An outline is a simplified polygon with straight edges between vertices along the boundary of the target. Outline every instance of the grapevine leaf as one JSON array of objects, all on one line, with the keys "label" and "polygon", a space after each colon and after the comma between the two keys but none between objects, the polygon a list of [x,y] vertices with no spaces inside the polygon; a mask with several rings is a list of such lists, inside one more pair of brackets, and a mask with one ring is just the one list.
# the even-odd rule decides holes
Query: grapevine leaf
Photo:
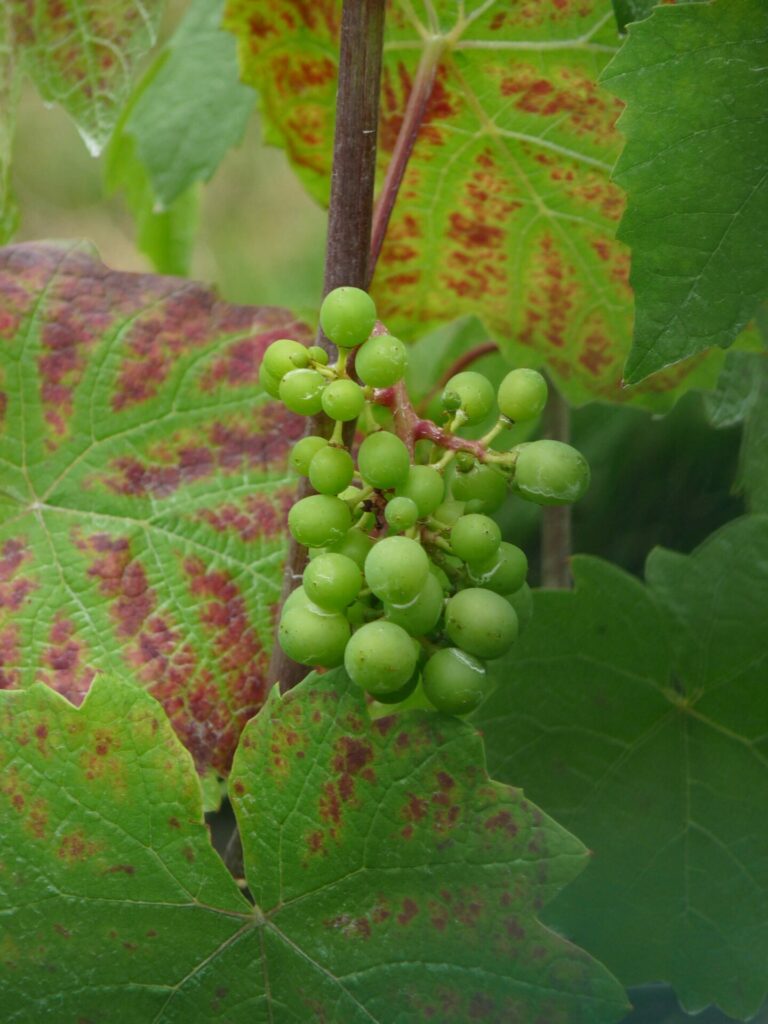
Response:
[{"label": "grapevine leaf", "polygon": [[59,0],[55,3],[35,4],[25,0],[7,0],[17,47],[24,66],[46,101],[59,103],[72,117],[89,149],[96,156],[108,140],[131,87],[131,77],[135,64],[155,42],[157,25],[164,6],[164,0],[112,0],[108,3],[95,4],[80,0]]},{"label": "grapevine leaf", "polygon": [[[572,403],[590,400],[629,401],[664,409],[687,387],[714,385],[722,354],[684,364],[629,393],[619,386],[631,334],[632,302],[628,280],[629,252],[613,235],[624,204],[622,191],[608,178],[622,143],[614,124],[622,105],[596,82],[619,42],[608,0],[510,5],[506,0],[410,2],[391,0],[387,13],[379,135],[379,187],[391,158],[412,89],[433,68],[435,82],[396,203],[373,283],[380,314],[391,330],[407,339],[462,316],[478,315],[511,362],[546,366]],[[285,0],[227,0],[225,24],[237,34],[244,78],[259,90],[269,141],[282,144],[306,187],[323,202],[327,197],[332,153],[340,0],[301,5]]]},{"label": "grapevine leaf", "polygon": [[768,516],[734,520],[688,557],[657,549],[648,559],[646,586],[608,563],[584,556],[574,560],[576,591],[537,592],[533,620],[514,654],[501,662],[500,685],[480,714],[491,771],[503,779],[514,779],[595,851],[592,864],[552,908],[548,919],[595,953],[628,985],[664,980],[671,983],[691,1013],[713,1002],[738,1019],[754,1014],[765,996],[768,947],[768,833],[764,795],[768,786],[768,692],[768,631],[764,628],[768,595]]},{"label": "grapevine leaf", "polygon": [[26,244],[0,251],[0,406],[4,420],[0,444],[0,507],[0,689],[44,682],[74,701],[81,700],[97,670],[132,676],[161,701],[199,766],[226,770],[243,723],[261,705],[280,579],[285,517],[294,492],[284,467],[288,446],[302,431],[304,422],[265,397],[257,382],[259,359],[268,342],[303,329],[281,308],[236,306],[219,302],[208,288],[181,279],[112,272],[80,245]]},{"label": "grapevine leaf", "polygon": [[768,127],[768,78],[763,71],[768,57],[768,10],[762,0],[716,0],[712,3],[660,7],[630,30],[628,40],[603,74],[602,83],[628,104],[619,126],[628,139],[614,176],[628,193],[629,203],[620,228],[620,238],[632,247],[632,281],[636,302],[634,344],[627,363],[626,378],[632,383],[712,346],[729,346],[754,315],[760,300],[768,295],[768,184],[764,140]]},{"label": "grapevine leaf", "polygon": [[768,360],[764,355],[761,359],[760,371],[757,375],[758,393],[745,421],[739,462],[738,485],[745,492],[748,508],[754,512],[768,512]]},{"label": "grapevine leaf", "polygon": [[444,1021],[535,1019],[580,1024],[617,1021],[625,1005],[622,990],[603,967],[537,922],[538,909],[584,867],[585,853],[580,843],[513,789],[489,781],[482,766],[482,747],[471,727],[426,714],[369,722],[361,695],[339,673],[311,679],[284,700],[275,692],[246,732],[230,780],[244,844],[247,874],[257,906],[247,905],[206,841],[195,772],[154,700],[124,682],[99,678],[79,710],[42,686],[0,697],[0,815],[9,843],[0,870],[4,918],[0,987],[7,1024],[43,1017],[107,1024],[115,1004],[126,1020],[172,1022],[206,1019],[302,1024],[308,1020],[390,1022],[435,1018]]},{"label": "grapevine leaf", "polygon": [[703,396],[706,414],[712,426],[716,428],[726,428],[743,422],[757,401],[761,389],[762,367],[765,360],[761,355],[751,352],[732,351],[728,353],[716,388]]},{"label": "grapevine leaf", "polygon": [[11,189],[11,169],[13,140],[20,87],[20,76],[14,51],[10,13],[7,8],[0,11],[0,243],[7,241],[12,235],[16,225],[17,213]]}]

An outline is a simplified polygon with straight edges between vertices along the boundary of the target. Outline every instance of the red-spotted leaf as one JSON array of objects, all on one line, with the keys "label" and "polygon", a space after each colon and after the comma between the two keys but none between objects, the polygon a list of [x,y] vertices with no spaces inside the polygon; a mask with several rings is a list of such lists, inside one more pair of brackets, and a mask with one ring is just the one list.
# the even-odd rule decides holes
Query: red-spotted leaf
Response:
[{"label": "red-spotted leaf", "polygon": [[399,1024],[404,1021],[544,1021],[562,1024],[609,1024],[622,1016],[624,992],[602,966],[536,921],[538,911],[585,863],[581,844],[515,790],[487,780],[478,736],[465,724],[421,713],[371,724],[360,692],[336,673],[311,680],[282,700],[276,691],[245,735],[231,780],[255,906],[247,903],[207,842],[194,767],[153,699],[122,681],[99,678],[79,710],[45,687],[0,696],[0,828],[7,842],[0,857],[0,909],[4,920],[0,957],[0,995],[6,1024],[49,1019],[110,1024],[116,1019],[159,1024],[221,1020],[230,1024],[332,1022],[347,1024]]},{"label": "red-spotted leaf", "polygon": [[[597,84],[597,77],[620,43],[609,0],[510,4],[504,0],[413,4],[391,0],[387,12],[379,138],[380,184],[401,130],[409,96],[434,72],[435,79],[372,284],[382,318],[391,330],[406,338],[466,314],[477,314],[511,360],[547,366],[570,400],[630,400],[661,409],[686,387],[713,385],[722,356],[685,364],[630,393],[619,385],[631,335],[632,303],[628,281],[629,251],[613,237],[624,204],[622,191],[608,177],[622,144],[614,125],[622,104]],[[300,5],[287,0],[228,0],[226,23],[238,36],[244,79],[259,89],[270,140],[282,144],[309,191],[326,200],[332,152],[340,0]]]},{"label": "red-spotted leaf", "polygon": [[256,380],[261,354],[268,342],[301,329],[283,309],[222,304],[207,287],[176,278],[112,272],[81,245],[28,244],[0,251],[0,388],[3,419],[0,454],[0,687],[25,687],[40,680],[78,703],[99,670],[131,676],[160,700],[199,766],[227,770],[242,724],[262,703],[283,549],[282,534],[293,491],[284,466],[288,447],[304,423],[264,396]]},{"label": "red-spotted leaf", "polygon": [[93,3],[86,0],[58,0],[54,2],[36,2],[32,0],[5,0],[11,18],[15,47],[25,67],[46,101],[60,103],[72,117],[90,150],[96,155],[107,141],[130,89],[134,65],[155,42],[157,24],[165,4],[163,0],[111,0],[107,3]]}]

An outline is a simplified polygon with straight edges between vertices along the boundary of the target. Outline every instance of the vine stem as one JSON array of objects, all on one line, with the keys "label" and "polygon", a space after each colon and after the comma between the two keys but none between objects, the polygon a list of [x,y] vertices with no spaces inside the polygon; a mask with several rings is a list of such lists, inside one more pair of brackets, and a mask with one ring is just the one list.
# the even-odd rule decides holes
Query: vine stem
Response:
[{"label": "vine stem", "polygon": [[[342,12],[335,134],[323,294],[346,284],[366,289],[369,281],[370,249],[376,155],[376,147],[384,24],[385,0],[344,0]],[[292,689],[310,670],[289,659],[275,641],[268,676],[269,685],[279,682],[282,693]],[[280,604],[300,582],[307,557],[307,550],[290,538]],[[324,419],[310,422],[309,431],[328,434],[328,422]],[[296,496],[297,501],[311,492],[309,482],[303,477]],[[329,353],[332,347],[320,332],[317,340]]]},{"label": "vine stem", "polygon": [[[565,589],[572,587],[570,560],[572,549],[572,526],[571,505],[549,506],[543,509],[541,541],[541,582],[543,587]],[[568,443],[570,439],[570,409],[565,399],[550,381],[549,396],[543,419],[544,437]]]}]

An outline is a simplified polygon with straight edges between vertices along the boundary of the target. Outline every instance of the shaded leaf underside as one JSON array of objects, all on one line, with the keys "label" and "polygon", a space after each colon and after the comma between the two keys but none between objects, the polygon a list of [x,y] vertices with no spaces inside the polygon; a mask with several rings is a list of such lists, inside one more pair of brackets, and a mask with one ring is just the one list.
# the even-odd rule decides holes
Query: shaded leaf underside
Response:
[{"label": "shaded leaf underside", "polygon": [[[437,62],[435,83],[394,212],[372,286],[388,328],[406,338],[462,315],[477,313],[510,360],[547,365],[570,400],[632,400],[658,407],[695,380],[711,382],[722,357],[716,353],[703,364],[683,364],[631,394],[620,389],[621,368],[630,339],[632,315],[628,251],[613,236],[623,209],[623,194],[608,178],[622,141],[614,126],[622,104],[597,85],[597,77],[619,44],[608,0],[565,0],[556,4],[488,2],[458,5],[448,0],[423,5],[394,1],[388,5],[379,137],[381,175],[392,156],[410,93],[431,53]],[[270,141],[281,143],[305,184],[321,201],[326,199],[332,147],[340,3],[335,0],[310,5],[262,0],[228,0],[226,23],[239,37],[244,79],[259,89]]]},{"label": "shaded leaf underside", "polygon": [[690,557],[657,549],[648,561],[646,586],[596,558],[575,559],[576,592],[537,592],[533,622],[514,655],[505,661],[499,688],[479,713],[492,773],[505,780],[513,779],[583,839],[595,853],[589,868],[554,905],[548,919],[602,959],[628,985],[660,981],[671,983],[691,1013],[713,1002],[740,1020],[755,1013],[765,996],[768,947],[768,831],[764,800],[768,787],[768,661],[768,517],[739,519],[714,535]]},{"label": "shaded leaf underside", "polygon": [[261,704],[281,571],[285,517],[294,493],[284,465],[288,448],[304,423],[264,396],[256,380],[261,353],[273,339],[302,330],[283,309],[232,306],[218,301],[208,288],[180,279],[112,272],[80,245],[27,244],[0,252],[0,509],[0,688],[25,687],[40,680],[79,703],[99,670],[132,677],[158,698],[200,767],[227,768],[243,724]]},{"label": "shaded leaf underside", "polygon": [[366,1022],[509,1020],[609,1024],[624,1012],[622,991],[608,973],[583,953],[537,923],[537,912],[585,863],[582,845],[515,791],[486,779],[479,740],[466,725],[432,715],[405,716],[370,724],[360,693],[338,673],[309,681],[283,701],[276,693],[246,731],[230,782],[245,848],[248,879],[259,906],[248,905],[207,842],[193,767],[152,699],[123,682],[100,678],[79,710],[45,688],[0,695],[0,814],[9,842],[0,858],[0,897],[5,911],[0,988],[7,1024],[21,1024],[40,1015],[109,1024],[117,1004],[126,1019],[166,1024],[196,1020],[298,1024],[311,1020]]}]

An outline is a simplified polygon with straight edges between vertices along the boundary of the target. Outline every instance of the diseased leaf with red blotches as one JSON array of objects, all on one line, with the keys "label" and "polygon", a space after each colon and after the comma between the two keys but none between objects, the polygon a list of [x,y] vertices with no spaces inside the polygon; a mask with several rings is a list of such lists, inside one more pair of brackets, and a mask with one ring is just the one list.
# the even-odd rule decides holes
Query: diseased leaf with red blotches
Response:
[{"label": "diseased leaf with red blotches", "polygon": [[164,0],[111,0],[97,4],[86,0],[4,0],[11,19],[15,50],[46,101],[60,103],[71,116],[92,153],[97,155],[108,140],[131,86],[131,77],[135,64],[155,42],[157,25],[165,5]]},{"label": "diseased leaf with red blotches", "polygon": [[[379,184],[391,157],[414,84],[434,66],[435,82],[394,211],[372,286],[381,317],[392,331],[406,338],[466,314],[476,313],[509,358],[524,365],[545,365],[572,403],[591,400],[632,401],[654,408],[666,408],[687,387],[713,385],[723,358],[719,353],[681,365],[629,393],[619,385],[632,333],[632,299],[628,282],[629,250],[613,237],[624,206],[623,192],[608,178],[622,143],[615,125],[622,103],[596,83],[599,73],[620,44],[610,0],[533,0],[512,4],[505,0],[436,0],[427,4],[390,0],[387,12],[379,136]],[[244,79],[259,89],[270,140],[283,144],[300,177],[316,197],[326,200],[331,161],[341,1],[297,3],[292,0],[228,0],[225,24],[238,35]]]},{"label": "diseased leaf with red blotches", "polygon": [[0,251],[0,407],[4,420],[0,444],[0,688],[24,687],[40,680],[79,703],[98,670],[131,676],[160,700],[200,768],[227,769],[244,721],[261,705],[281,569],[284,525],[294,489],[284,467],[289,444],[303,431],[303,421],[263,395],[257,379],[261,353],[271,341],[303,330],[285,310],[220,303],[208,288],[181,279],[110,271],[81,245],[26,244]]},{"label": "diseased leaf with red blotches", "polygon": [[478,735],[466,723],[420,712],[370,723],[362,695],[340,672],[312,677],[283,699],[276,690],[246,732],[229,782],[244,843],[247,877],[257,906],[247,904],[206,841],[193,767],[152,698],[123,682],[100,679],[78,710],[44,687],[0,696],[0,827],[10,841],[0,863],[0,902],[4,923],[0,957],[0,995],[7,1024],[43,1019],[111,1024],[116,1005],[125,1021],[187,1024],[191,1021],[368,1024],[399,1024],[404,1021],[545,1021],[560,1024],[612,1024],[626,1010],[622,989],[600,964],[537,922],[537,912],[585,865],[584,847],[514,789],[488,781]]}]

